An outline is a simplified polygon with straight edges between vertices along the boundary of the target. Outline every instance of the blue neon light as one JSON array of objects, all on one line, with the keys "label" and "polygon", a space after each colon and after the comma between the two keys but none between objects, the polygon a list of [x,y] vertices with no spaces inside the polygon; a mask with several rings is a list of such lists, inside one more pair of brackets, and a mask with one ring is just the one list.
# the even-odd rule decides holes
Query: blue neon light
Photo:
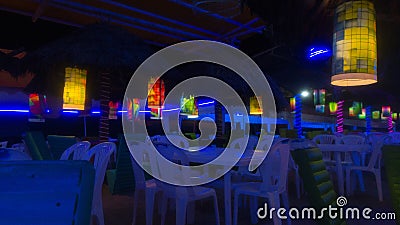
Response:
[{"label": "blue neon light", "polygon": [[93,111],[90,113],[95,114],[100,114],[102,112],[98,111]]},{"label": "blue neon light", "polygon": [[0,109],[0,112],[10,112],[25,113],[29,113],[29,110],[21,109]]},{"label": "blue neon light", "polygon": [[66,113],[78,114],[79,112],[80,111],[72,110],[64,110],[61,112]]},{"label": "blue neon light", "polygon": [[323,58],[328,57],[331,55],[331,51],[327,48],[323,47],[313,47],[309,49],[308,56],[309,59],[319,59]]},{"label": "blue neon light", "polygon": [[199,103],[198,106],[202,106],[206,105],[213,104],[216,102],[214,101],[208,101],[210,102]]},{"label": "blue neon light", "polygon": [[120,113],[127,113],[129,111],[125,110],[120,110],[116,112]]},{"label": "blue neon light", "polygon": [[141,113],[150,113],[152,111],[143,110],[141,110],[137,112]]},{"label": "blue neon light", "polygon": [[161,111],[166,112],[177,111],[181,109],[179,108],[174,108],[172,109],[164,109]]}]

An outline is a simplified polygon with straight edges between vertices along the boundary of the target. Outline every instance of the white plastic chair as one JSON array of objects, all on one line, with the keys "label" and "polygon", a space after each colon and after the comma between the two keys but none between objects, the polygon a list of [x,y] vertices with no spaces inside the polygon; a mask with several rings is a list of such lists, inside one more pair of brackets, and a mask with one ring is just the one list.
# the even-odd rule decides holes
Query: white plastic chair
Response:
[{"label": "white plastic chair", "polygon": [[72,160],[82,160],[85,156],[86,153],[89,149],[91,145],[91,143],[87,141],[80,141],[82,142],[78,142],[71,146],[63,152],[63,153],[60,158],[60,160],[69,160],[72,154]]},{"label": "white plastic chair", "polygon": [[8,143],[8,141],[2,141],[4,142],[0,142],[0,148],[6,148]]},{"label": "white plastic chair", "polygon": [[92,222],[93,220],[93,216],[95,216],[97,220],[97,224],[104,225],[104,218],[102,200],[102,187],[104,180],[106,169],[111,155],[116,152],[116,145],[111,142],[104,142],[97,145],[88,150],[83,159],[90,161],[94,156],[94,167],[96,172],[95,177],[94,189],[93,193],[92,212]]},{"label": "white plastic chair", "polygon": [[[161,187],[163,194],[161,224],[164,225],[167,208],[167,201],[171,199],[175,199],[176,203],[176,225],[182,225],[186,224],[187,212],[187,208],[189,203],[207,198],[213,198],[214,203],[214,207],[216,219],[216,224],[219,225],[220,223],[217,198],[215,190],[211,188],[203,187],[199,186],[193,187],[187,187],[175,185],[172,185],[156,180],[157,187]],[[152,173],[158,173],[159,177],[167,176],[171,177],[175,177],[177,183],[181,180],[186,178],[187,174],[177,174],[173,171],[162,169],[158,163],[158,159],[160,156],[149,152],[149,156],[151,168]],[[171,149],[172,158],[184,165],[188,166],[189,164],[187,159],[182,149]],[[153,208],[147,207],[146,205],[146,213],[153,213]],[[149,198],[154,199],[154,195]]]},{"label": "white plastic chair", "polygon": [[[152,225],[153,212],[155,195],[162,190],[156,185],[155,179],[145,180],[144,171],[140,166],[136,160],[131,155],[131,159],[134,176],[135,182],[134,202],[133,211],[133,218],[132,225],[136,224],[137,211],[138,205],[138,201],[140,194],[144,192],[145,196],[146,212],[146,225]],[[139,163],[143,164],[143,162],[151,163],[149,161],[148,155],[146,150],[149,146],[144,143],[137,142],[133,146],[135,151],[140,151],[144,158],[139,159]],[[148,212],[147,208],[151,209]]]},{"label": "white plastic chair", "polygon": [[[317,144],[338,144],[339,140],[339,138],[335,135],[325,134],[321,134],[316,136],[311,140]],[[329,165],[327,166],[330,167],[334,165],[336,161],[334,159],[331,153],[332,152],[324,152],[322,153],[324,162],[325,162]]]},{"label": "white plastic chair", "polygon": [[[384,135],[385,136],[379,135],[381,136],[375,136],[373,141],[372,144],[372,152],[367,165],[354,165],[354,164],[346,166],[346,189],[347,195],[350,195],[351,191],[351,172],[354,171],[366,172],[370,172],[374,174],[377,186],[379,201],[383,201],[382,185],[381,174],[381,160],[382,156],[381,149],[385,142],[389,140],[390,139],[388,136]],[[373,138],[374,137],[369,137],[369,138]]]},{"label": "white plastic chair", "polygon": [[[287,144],[277,143],[272,146],[266,158],[260,166],[259,170],[263,180],[262,182],[254,182],[244,183],[236,187],[234,191],[234,214],[233,224],[237,225],[238,213],[238,203],[240,195],[247,195],[252,196],[251,215],[254,215],[255,211],[255,205],[257,197],[261,197],[268,198],[271,207],[280,208],[280,198],[281,196],[285,207],[288,209],[289,205],[286,189],[289,157],[289,145]],[[281,220],[275,214],[273,218],[275,225],[281,224]]]}]

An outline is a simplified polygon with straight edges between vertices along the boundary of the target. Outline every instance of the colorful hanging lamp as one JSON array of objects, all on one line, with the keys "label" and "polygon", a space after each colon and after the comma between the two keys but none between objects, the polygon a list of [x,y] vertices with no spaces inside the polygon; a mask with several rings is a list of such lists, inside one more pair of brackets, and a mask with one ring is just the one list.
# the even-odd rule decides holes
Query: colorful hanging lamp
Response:
[{"label": "colorful hanging lamp", "polygon": [[65,70],[65,83],[63,97],[63,109],[74,110],[84,110],[85,108],[86,88],[86,84],[87,70],[78,68],[66,67]]},{"label": "colorful hanging lamp", "polygon": [[329,110],[331,115],[335,115],[337,111],[338,107],[338,104],[335,102],[329,102]]},{"label": "colorful hanging lamp", "polygon": [[151,108],[160,108],[163,106],[165,98],[165,88],[164,81],[160,79],[151,78],[148,84],[148,88],[149,92],[148,97],[148,107]]},{"label": "colorful hanging lamp", "polygon": [[338,86],[356,86],[373,84],[377,82],[377,57],[376,24],[376,16],[373,3],[367,0],[356,0],[344,2],[336,8],[334,18],[333,47],[332,71],[331,84]]},{"label": "colorful hanging lamp", "polygon": [[380,111],[373,111],[372,114],[372,119],[380,119]]},{"label": "colorful hanging lamp", "polygon": [[313,91],[314,103],[316,112],[323,113],[325,112],[325,100],[326,90],[324,89],[316,89]]},{"label": "colorful hanging lamp", "polygon": [[258,96],[254,96],[250,98],[250,114],[253,115],[261,115],[263,113],[262,108],[262,102],[261,98],[257,97]]},{"label": "colorful hanging lamp", "polygon": [[382,110],[381,117],[382,119],[386,119],[391,116],[391,107],[389,106],[382,106]]},{"label": "colorful hanging lamp", "polygon": [[109,119],[112,120],[116,120],[117,118],[117,113],[119,105],[119,103],[117,102],[110,101],[109,104]]},{"label": "colorful hanging lamp", "polygon": [[293,114],[295,112],[296,102],[296,98],[292,97],[291,99],[290,97],[290,109]]}]

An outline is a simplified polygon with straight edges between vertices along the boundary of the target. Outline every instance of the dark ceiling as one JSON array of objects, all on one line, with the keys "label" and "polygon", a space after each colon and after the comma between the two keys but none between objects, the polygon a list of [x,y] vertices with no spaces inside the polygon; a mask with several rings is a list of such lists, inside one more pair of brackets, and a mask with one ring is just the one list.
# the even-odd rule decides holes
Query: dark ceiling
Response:
[{"label": "dark ceiling", "polygon": [[275,80],[278,84],[294,93],[305,88],[326,88],[336,98],[345,98],[364,101],[368,104],[378,105],[400,102],[399,81],[398,76],[400,56],[400,9],[398,0],[374,0],[377,16],[378,62],[378,84],[363,87],[339,88],[330,85],[330,58],[318,61],[309,61],[306,56],[307,49],[316,44],[331,47],[333,9],[342,1],[332,0],[307,0],[303,1],[293,0],[270,1],[260,0],[233,0],[211,1],[187,0],[120,1],[101,0],[97,1],[85,0],[75,1],[59,0],[24,0],[16,1],[0,0],[0,23],[3,33],[1,38],[0,48],[17,49],[24,48],[28,53],[51,41],[67,35],[83,26],[100,21],[105,21],[123,27],[150,44],[159,48],[185,40],[204,39],[221,41],[236,46],[253,58],[263,71]]}]

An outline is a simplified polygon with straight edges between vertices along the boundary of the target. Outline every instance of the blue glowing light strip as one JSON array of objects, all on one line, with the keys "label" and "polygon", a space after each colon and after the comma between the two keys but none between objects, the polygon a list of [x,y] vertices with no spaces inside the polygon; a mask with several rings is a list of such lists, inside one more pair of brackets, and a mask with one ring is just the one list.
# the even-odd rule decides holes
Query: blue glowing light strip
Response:
[{"label": "blue glowing light strip", "polygon": [[0,109],[0,112],[10,112],[25,113],[29,113],[29,110],[21,109]]},{"label": "blue glowing light strip", "polygon": [[90,113],[95,114],[100,114],[102,112],[98,111],[93,111]]},{"label": "blue glowing light strip", "polygon": [[65,113],[69,113],[78,114],[79,112],[75,110],[64,110],[61,112]]},{"label": "blue glowing light strip", "polygon": [[206,102],[198,104],[198,106],[202,106],[210,104],[214,104],[216,102],[214,101],[209,101],[211,102]]},{"label": "blue glowing light strip", "polygon": [[181,109],[179,108],[174,108],[172,109],[164,109],[161,111],[166,112],[177,111]]}]

